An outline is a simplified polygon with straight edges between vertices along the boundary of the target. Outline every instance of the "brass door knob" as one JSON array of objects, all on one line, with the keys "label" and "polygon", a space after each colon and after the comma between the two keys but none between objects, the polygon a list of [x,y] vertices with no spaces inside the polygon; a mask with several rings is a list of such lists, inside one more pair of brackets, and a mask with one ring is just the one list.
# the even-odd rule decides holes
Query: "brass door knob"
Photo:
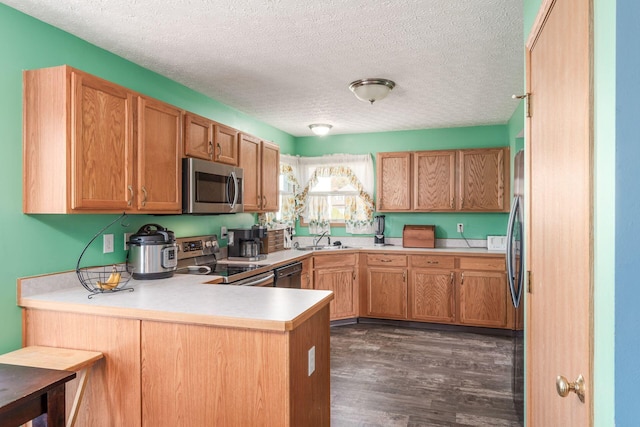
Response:
[{"label": "brass door knob", "polygon": [[580,374],[575,382],[571,383],[563,376],[558,376],[556,380],[556,389],[558,394],[562,397],[566,397],[572,391],[576,393],[580,401],[584,403],[585,397],[585,384],[584,377]]}]

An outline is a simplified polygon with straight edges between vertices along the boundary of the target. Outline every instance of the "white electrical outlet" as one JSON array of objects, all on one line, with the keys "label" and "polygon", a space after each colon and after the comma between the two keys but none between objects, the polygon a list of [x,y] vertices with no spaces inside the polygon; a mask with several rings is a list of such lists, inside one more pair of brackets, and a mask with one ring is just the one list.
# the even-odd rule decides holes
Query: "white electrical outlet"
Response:
[{"label": "white electrical outlet", "polygon": [[457,232],[459,233],[463,233],[464,231],[464,224],[462,223],[458,223],[457,226]]},{"label": "white electrical outlet", "polygon": [[221,226],[220,237],[221,239],[225,239],[228,238],[228,230],[226,226]]},{"label": "white electrical outlet", "polygon": [[311,376],[315,370],[315,346],[313,346],[309,349],[308,354],[308,376]]},{"label": "white electrical outlet", "polygon": [[124,250],[128,250],[129,248],[128,242],[130,238],[130,236],[134,233],[124,233]]},{"label": "white electrical outlet", "polygon": [[112,234],[104,234],[103,237],[103,253],[113,253],[114,251],[114,235]]}]

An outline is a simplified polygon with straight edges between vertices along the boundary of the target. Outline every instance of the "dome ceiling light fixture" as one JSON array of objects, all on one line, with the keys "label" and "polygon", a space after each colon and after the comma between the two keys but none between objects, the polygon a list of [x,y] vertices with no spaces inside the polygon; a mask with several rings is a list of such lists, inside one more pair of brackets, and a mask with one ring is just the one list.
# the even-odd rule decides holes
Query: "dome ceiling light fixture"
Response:
[{"label": "dome ceiling light fixture", "polygon": [[317,123],[319,124],[310,124],[309,127],[313,133],[319,136],[322,136],[327,135],[332,128],[332,125],[328,124],[323,124]]},{"label": "dome ceiling light fixture", "polygon": [[387,79],[379,78],[370,78],[353,81],[349,86],[349,88],[355,95],[361,101],[373,103],[386,97],[391,90],[395,87],[395,82]]}]

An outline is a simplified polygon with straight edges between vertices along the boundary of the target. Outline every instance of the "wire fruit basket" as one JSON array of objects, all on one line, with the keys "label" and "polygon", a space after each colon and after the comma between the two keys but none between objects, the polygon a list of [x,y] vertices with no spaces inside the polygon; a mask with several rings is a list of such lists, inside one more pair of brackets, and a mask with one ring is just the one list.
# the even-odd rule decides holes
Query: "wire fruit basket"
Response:
[{"label": "wire fruit basket", "polygon": [[128,269],[126,264],[118,264],[94,267],[80,267],[83,256],[88,248],[95,240],[100,235],[116,222],[124,218],[127,215],[123,213],[122,215],[102,229],[92,238],[84,248],[77,262],[76,273],[82,286],[90,292],[88,298],[92,298],[95,294],[110,293],[127,290],[132,292],[134,289],[126,286],[131,278],[131,273]]}]

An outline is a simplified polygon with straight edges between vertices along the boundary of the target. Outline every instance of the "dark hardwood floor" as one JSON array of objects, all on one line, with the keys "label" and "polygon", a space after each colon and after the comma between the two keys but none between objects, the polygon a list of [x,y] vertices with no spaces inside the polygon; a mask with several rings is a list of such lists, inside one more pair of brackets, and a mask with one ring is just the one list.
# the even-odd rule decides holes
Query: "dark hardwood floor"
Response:
[{"label": "dark hardwood floor", "polygon": [[372,324],[355,324],[331,327],[331,427],[356,426],[382,426],[386,427],[407,426],[520,426],[513,403],[512,380],[513,338],[492,336],[461,332],[448,332]]}]

